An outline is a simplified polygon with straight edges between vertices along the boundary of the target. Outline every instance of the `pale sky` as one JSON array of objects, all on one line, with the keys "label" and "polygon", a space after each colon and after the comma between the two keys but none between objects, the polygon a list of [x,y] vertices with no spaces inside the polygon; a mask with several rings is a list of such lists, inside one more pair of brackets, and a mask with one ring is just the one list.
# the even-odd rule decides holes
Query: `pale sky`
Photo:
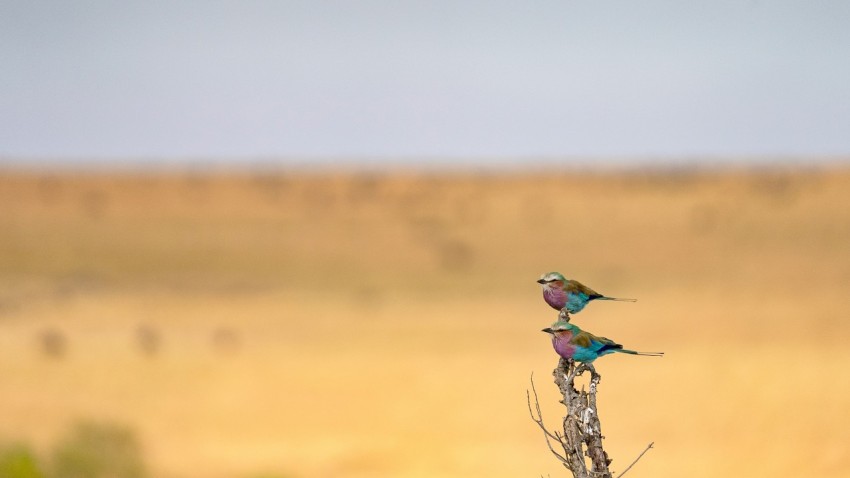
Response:
[{"label": "pale sky", "polygon": [[721,1],[646,0],[476,1],[66,1],[0,1],[0,160],[122,158],[384,158],[663,157],[672,161],[709,156],[850,156],[850,2],[845,0]]}]

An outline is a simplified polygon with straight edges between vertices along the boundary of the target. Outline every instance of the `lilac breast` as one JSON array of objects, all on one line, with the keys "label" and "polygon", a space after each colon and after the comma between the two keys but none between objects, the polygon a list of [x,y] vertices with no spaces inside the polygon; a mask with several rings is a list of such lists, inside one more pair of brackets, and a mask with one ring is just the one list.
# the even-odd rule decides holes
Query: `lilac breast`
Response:
[{"label": "lilac breast", "polygon": [[555,351],[562,357],[571,359],[575,353],[576,347],[569,342],[573,335],[569,332],[565,332],[565,333],[553,335],[552,340]]},{"label": "lilac breast", "polygon": [[548,305],[558,310],[562,309],[566,305],[567,299],[567,293],[563,290],[559,288],[549,287],[543,288],[543,293],[544,299]]}]

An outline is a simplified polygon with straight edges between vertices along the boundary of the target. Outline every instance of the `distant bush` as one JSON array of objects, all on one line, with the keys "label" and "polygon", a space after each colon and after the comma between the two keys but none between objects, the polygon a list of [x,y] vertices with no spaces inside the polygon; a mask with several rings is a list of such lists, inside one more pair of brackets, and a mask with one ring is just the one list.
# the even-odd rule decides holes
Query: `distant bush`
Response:
[{"label": "distant bush", "polygon": [[75,425],[64,439],[60,440],[53,451],[52,470],[52,478],[145,478],[146,471],[137,439],[130,429],[110,424],[84,421]]},{"label": "distant bush", "polygon": [[0,478],[45,478],[42,472],[35,455],[26,445],[20,444],[13,444],[0,446]]}]

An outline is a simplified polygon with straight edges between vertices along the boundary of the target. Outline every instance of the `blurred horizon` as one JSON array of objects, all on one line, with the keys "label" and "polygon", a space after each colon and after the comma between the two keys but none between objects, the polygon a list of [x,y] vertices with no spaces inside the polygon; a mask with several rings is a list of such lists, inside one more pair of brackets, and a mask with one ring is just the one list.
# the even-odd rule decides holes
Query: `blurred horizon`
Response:
[{"label": "blurred horizon", "polygon": [[346,173],[428,173],[435,174],[470,173],[493,174],[584,173],[624,173],[632,171],[677,171],[706,172],[776,170],[842,169],[850,166],[850,155],[811,156],[798,155],[776,156],[745,156],[639,157],[635,156],[513,157],[375,157],[369,158],[348,156],[338,157],[206,157],[91,158],[77,157],[58,158],[36,157],[0,157],[0,171],[45,171],[53,169],[58,172],[142,172],[158,173],[208,169],[210,173],[233,172],[283,172],[324,174],[333,172]]}]

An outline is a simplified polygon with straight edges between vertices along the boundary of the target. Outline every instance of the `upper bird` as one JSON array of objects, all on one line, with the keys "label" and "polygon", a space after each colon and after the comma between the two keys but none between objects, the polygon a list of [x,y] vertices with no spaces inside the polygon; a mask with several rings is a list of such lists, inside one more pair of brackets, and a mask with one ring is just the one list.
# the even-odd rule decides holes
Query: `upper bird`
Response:
[{"label": "upper bird", "polygon": [[555,350],[561,357],[581,362],[591,362],[601,356],[616,352],[638,355],[651,356],[663,356],[663,352],[640,352],[624,349],[622,345],[616,343],[608,338],[595,336],[566,321],[558,321],[542,331],[552,335],[552,343]]},{"label": "upper bird", "polygon": [[630,299],[609,297],[601,294],[575,280],[567,280],[560,272],[550,272],[542,276],[538,281],[542,286],[544,301],[556,310],[566,309],[570,313],[578,313],[590,302],[594,300],[607,300],[635,302],[637,299]]}]

